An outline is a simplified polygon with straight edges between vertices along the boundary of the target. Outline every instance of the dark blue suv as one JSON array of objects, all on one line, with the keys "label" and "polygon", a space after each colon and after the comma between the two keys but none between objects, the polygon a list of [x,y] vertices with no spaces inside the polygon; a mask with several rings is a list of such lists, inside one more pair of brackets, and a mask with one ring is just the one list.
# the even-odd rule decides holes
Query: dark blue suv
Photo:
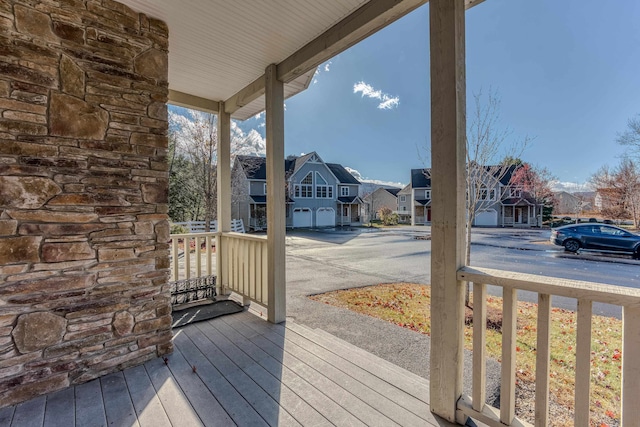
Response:
[{"label": "dark blue suv", "polygon": [[567,225],[552,229],[550,241],[556,245],[563,246],[566,251],[575,253],[582,249],[604,252],[626,253],[631,255],[636,259],[640,259],[640,236],[629,232],[621,228],[609,225],[594,223],[587,223],[583,224],[575,224]]}]

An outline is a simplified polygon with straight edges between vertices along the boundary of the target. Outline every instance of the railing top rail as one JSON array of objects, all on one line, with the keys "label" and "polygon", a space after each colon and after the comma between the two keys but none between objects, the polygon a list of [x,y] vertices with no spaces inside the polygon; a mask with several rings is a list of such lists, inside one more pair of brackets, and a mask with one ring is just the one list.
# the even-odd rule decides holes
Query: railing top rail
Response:
[{"label": "railing top rail", "polygon": [[531,291],[540,293],[593,301],[628,307],[640,307],[640,290],[624,287],[599,283],[552,277],[486,268],[467,266],[459,269],[457,274],[458,280],[463,281]]},{"label": "railing top rail", "polygon": [[208,236],[216,236],[222,234],[219,232],[199,232],[197,233],[175,234],[170,234],[170,238],[173,239],[178,239],[193,238],[198,237],[200,238]]},{"label": "railing top rail", "polygon": [[250,240],[255,241],[266,242],[267,240],[267,236],[263,235],[254,235],[235,232],[225,232],[221,233],[222,238],[223,237],[227,237],[242,240]]}]

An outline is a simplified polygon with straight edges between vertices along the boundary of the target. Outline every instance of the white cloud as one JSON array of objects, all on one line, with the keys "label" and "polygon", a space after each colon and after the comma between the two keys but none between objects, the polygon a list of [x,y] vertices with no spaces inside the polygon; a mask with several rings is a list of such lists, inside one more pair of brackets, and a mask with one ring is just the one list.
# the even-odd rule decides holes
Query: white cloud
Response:
[{"label": "white cloud", "polygon": [[576,182],[572,182],[552,181],[550,184],[552,191],[566,191],[570,193],[579,192],[594,191],[594,190],[591,184],[587,182],[580,183]]},{"label": "white cloud", "polygon": [[385,93],[380,90],[375,90],[372,86],[368,84],[363,81],[361,81],[353,85],[353,93],[361,93],[361,97],[366,97],[374,99],[381,101],[378,105],[378,109],[390,109],[397,108],[399,104],[399,97],[390,95]]},{"label": "white cloud", "polygon": [[324,70],[325,72],[329,72],[330,71],[330,67],[332,63],[332,61],[327,62],[324,66]]},{"label": "white cloud", "polygon": [[376,187],[376,188],[380,186],[401,188],[405,187],[406,184],[399,182],[386,181],[374,179],[370,179],[363,176],[359,171],[349,167],[345,165],[345,169],[358,180],[366,186],[364,187]]}]

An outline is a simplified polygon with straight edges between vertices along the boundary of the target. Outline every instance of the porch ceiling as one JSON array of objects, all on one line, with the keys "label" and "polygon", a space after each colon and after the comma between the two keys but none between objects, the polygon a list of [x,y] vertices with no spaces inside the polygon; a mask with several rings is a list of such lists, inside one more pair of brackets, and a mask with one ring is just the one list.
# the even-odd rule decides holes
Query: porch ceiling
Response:
[{"label": "porch ceiling", "polygon": [[[264,71],[268,64],[278,64],[278,78],[285,82],[285,97],[293,96],[307,88],[318,65],[416,8],[428,0],[279,0],[266,1],[244,0],[194,0],[186,1],[164,0],[119,0],[133,9],[166,22],[169,28],[169,73],[170,103],[216,112],[220,101],[225,101],[225,110],[237,119],[246,119],[264,110]],[[466,0],[469,7],[483,0]]]}]

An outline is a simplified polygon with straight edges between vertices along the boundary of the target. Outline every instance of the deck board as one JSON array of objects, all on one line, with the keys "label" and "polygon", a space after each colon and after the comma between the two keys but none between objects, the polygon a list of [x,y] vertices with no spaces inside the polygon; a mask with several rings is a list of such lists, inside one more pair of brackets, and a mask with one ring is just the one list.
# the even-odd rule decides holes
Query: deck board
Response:
[{"label": "deck board", "polygon": [[108,425],[125,425],[135,427],[140,427],[124,376],[122,372],[117,372],[105,376],[100,379],[107,422]]},{"label": "deck board", "polygon": [[46,427],[75,427],[75,409],[74,388],[67,388],[53,393],[46,397],[46,403],[44,425]]},{"label": "deck board", "polygon": [[174,353],[167,356],[167,361],[158,358],[139,366],[0,410],[0,426],[41,427],[102,425],[152,427],[181,426],[343,426],[444,426],[453,425],[434,418],[429,409],[427,381],[330,335],[289,321],[285,324],[273,325],[248,312],[237,314],[194,324],[174,331]]},{"label": "deck board", "polygon": [[170,427],[171,423],[168,416],[157,395],[152,383],[144,366],[138,366],[132,368],[126,369],[123,373],[139,423],[141,427]]}]

